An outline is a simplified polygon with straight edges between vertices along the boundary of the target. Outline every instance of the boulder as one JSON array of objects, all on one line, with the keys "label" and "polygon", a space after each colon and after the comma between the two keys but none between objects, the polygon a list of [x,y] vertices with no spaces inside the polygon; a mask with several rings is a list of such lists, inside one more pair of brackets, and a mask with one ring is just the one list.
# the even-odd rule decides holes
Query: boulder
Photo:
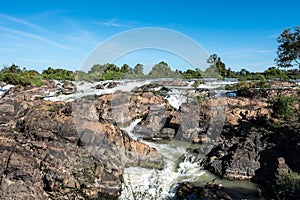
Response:
[{"label": "boulder", "polygon": [[94,87],[97,89],[104,89],[105,88],[103,84],[98,84]]},{"label": "boulder", "polygon": [[118,83],[116,82],[110,82],[107,84],[107,88],[112,88],[117,87]]},{"label": "boulder", "polygon": [[76,86],[73,82],[65,81],[62,86],[62,94],[67,95],[74,94],[76,91]]},{"label": "boulder", "polygon": [[260,164],[259,160],[261,155],[259,154],[262,149],[262,144],[259,142],[261,137],[259,133],[254,132],[245,138],[241,137],[233,138],[229,141],[228,139],[220,141],[218,145],[211,150],[206,156],[201,163],[205,169],[210,171],[217,175],[228,179],[239,180],[248,180],[252,179],[255,175],[255,171],[260,168]]},{"label": "boulder", "polygon": [[189,182],[183,182],[178,185],[175,197],[176,200],[187,199],[197,199],[201,200],[208,199],[212,199],[216,200],[218,199],[231,200],[232,198],[229,194],[224,191],[224,187],[223,186],[219,184],[209,183],[207,184],[203,187],[198,187],[193,184]]}]

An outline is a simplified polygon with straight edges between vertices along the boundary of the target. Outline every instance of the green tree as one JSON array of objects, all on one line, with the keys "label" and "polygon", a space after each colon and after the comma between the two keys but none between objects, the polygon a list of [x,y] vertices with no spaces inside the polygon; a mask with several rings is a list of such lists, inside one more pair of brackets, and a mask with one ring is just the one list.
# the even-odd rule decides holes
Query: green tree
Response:
[{"label": "green tree", "polygon": [[226,77],[227,75],[226,67],[224,63],[222,62],[220,56],[219,58],[217,54],[211,54],[207,60],[207,63],[211,65],[210,66],[208,69],[206,69],[207,76],[208,75],[212,77],[219,77],[219,74],[222,77]]},{"label": "green tree", "polygon": [[189,69],[187,70],[183,73],[182,73],[185,78],[187,79],[198,78],[202,78],[202,73],[200,69],[196,68],[195,70]]},{"label": "green tree", "polygon": [[18,65],[12,64],[12,65],[8,67],[4,67],[1,71],[3,73],[13,73],[18,74],[23,72]]},{"label": "green tree", "polygon": [[133,72],[135,75],[144,75],[143,70],[143,65],[142,64],[138,64],[134,67]]},{"label": "green tree", "polygon": [[128,66],[130,65],[124,64],[123,65],[121,68],[121,72],[125,73],[129,72],[131,68]]},{"label": "green tree", "polygon": [[300,70],[300,28],[295,26],[293,30],[289,29],[285,29],[281,35],[276,39],[279,44],[278,48],[277,53],[278,58],[275,59],[279,67],[286,68],[292,67],[296,65]]},{"label": "green tree", "polygon": [[173,77],[175,74],[174,73],[168,64],[162,61],[162,62],[159,63],[153,66],[153,67],[149,74],[152,77],[158,78],[167,77]]}]

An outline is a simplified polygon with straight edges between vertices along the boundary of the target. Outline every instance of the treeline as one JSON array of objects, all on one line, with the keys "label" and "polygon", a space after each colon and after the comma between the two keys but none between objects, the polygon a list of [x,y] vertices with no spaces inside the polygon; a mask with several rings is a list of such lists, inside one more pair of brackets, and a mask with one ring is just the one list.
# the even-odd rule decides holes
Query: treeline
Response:
[{"label": "treeline", "polygon": [[273,67],[269,68],[263,72],[251,72],[245,69],[241,69],[240,71],[234,71],[227,67],[217,55],[213,53],[208,60],[209,66],[204,72],[197,68],[184,71],[178,70],[179,69],[174,70],[165,62],[161,62],[153,66],[151,70],[148,74],[144,74],[144,67],[142,64],[138,64],[132,68],[129,65],[125,64],[119,67],[114,64],[97,64],[91,67],[91,68],[88,72],[76,71],[75,72],[63,69],[55,69],[50,67],[40,73],[34,70],[30,70],[22,69],[18,66],[14,64],[8,67],[4,67],[0,72],[0,80],[10,84],[27,86],[28,85],[39,86],[47,82],[46,80],[54,79],[57,80],[82,80],[92,82],[106,80],[131,79],[144,78],[183,78],[188,79],[211,78],[216,78],[221,80],[227,78],[235,78],[241,81],[250,80],[272,80],[276,79],[281,80],[300,79],[300,73],[298,69],[283,70]]},{"label": "treeline", "polygon": [[141,78],[183,78],[188,79],[211,78],[216,78],[220,80],[227,78],[235,78],[241,81],[250,80],[272,80],[276,79],[281,80],[300,79],[300,72],[296,69],[284,70],[274,67],[269,68],[263,72],[251,72],[245,69],[241,69],[240,71],[234,71],[227,67],[217,55],[213,53],[207,61],[209,65],[209,67],[203,71],[198,68],[193,69],[189,69],[185,71],[179,70],[178,69],[174,70],[165,62],[161,62],[153,66],[151,70],[148,74],[144,74],[144,67],[141,63],[132,68],[126,64],[120,67],[119,67],[114,64],[105,64],[101,65],[99,64],[95,65],[87,72],[83,72],[79,71],[77,75],[79,80],[93,81],[108,80],[126,79]]},{"label": "treeline", "polygon": [[34,70],[28,70],[24,68],[22,69],[18,66],[14,64],[12,64],[12,65],[8,67],[4,67],[0,72],[0,81],[3,81],[9,84],[27,86],[31,85],[32,86],[40,86],[48,82],[46,81],[49,80],[53,79],[58,80],[75,80],[76,74],[77,73],[63,69],[54,69],[50,67],[48,69],[44,70],[43,70],[41,74],[38,72]]}]

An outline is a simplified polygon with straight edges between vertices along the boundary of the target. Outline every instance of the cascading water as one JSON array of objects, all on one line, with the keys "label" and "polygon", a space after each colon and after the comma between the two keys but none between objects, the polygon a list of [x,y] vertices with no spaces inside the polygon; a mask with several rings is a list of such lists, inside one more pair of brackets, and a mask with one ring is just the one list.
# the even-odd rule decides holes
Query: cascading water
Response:
[{"label": "cascading water", "polygon": [[[123,175],[124,182],[122,186],[122,192],[119,198],[123,200],[132,199],[169,199],[174,196],[177,183],[188,181],[198,185],[202,185],[216,178],[214,176],[202,169],[200,164],[201,156],[192,153],[188,151],[189,144],[187,145],[177,144],[175,140],[167,141],[142,141],[142,142],[156,149],[164,158],[165,167],[161,170],[140,168],[141,167],[133,167],[125,168]],[[151,83],[154,80],[142,80],[138,81],[134,80],[124,80],[122,81],[118,81],[118,85],[114,88],[106,88],[99,90],[96,89],[96,85],[100,83],[89,83],[85,82],[76,84],[78,93],[70,95],[62,95],[49,97],[45,99],[53,101],[69,101],[89,95],[97,95],[113,93],[120,90],[127,92],[131,91],[136,87]],[[194,91],[191,81],[186,87],[168,87],[170,90],[166,93],[165,97],[174,108],[178,109],[180,105],[187,102],[188,100],[187,94]],[[242,187],[256,191],[256,186],[249,182],[236,182],[219,180],[219,182],[227,186],[225,187]],[[134,127],[143,119],[137,119],[128,126],[123,128],[133,139],[137,140],[140,136],[133,133]],[[219,85],[209,84],[211,85],[201,85],[197,88],[218,88]],[[221,95],[221,90],[215,95],[217,96]],[[104,82],[100,82],[102,85]]]},{"label": "cascading water", "polygon": [[[169,199],[173,197],[175,193],[174,192],[177,183],[185,181],[195,182],[203,175],[205,174],[205,171],[201,168],[200,163],[201,160],[196,156],[188,153],[185,148],[180,148],[172,147],[172,145],[153,142],[144,142],[147,144],[157,149],[160,154],[168,156],[164,156],[165,167],[161,170],[140,168],[141,167],[134,167],[126,168],[123,174],[124,182],[122,188],[122,193],[119,199],[125,200],[126,199]],[[183,161],[179,161],[179,157],[183,155],[185,157]]]},{"label": "cascading water", "polygon": [[[125,168],[123,174],[124,182],[122,186],[122,193],[119,199],[123,200],[134,199],[167,199],[171,198],[175,195],[174,190],[177,183],[184,181],[196,182],[205,172],[200,165],[201,158],[188,152],[187,149],[186,144],[176,144],[174,141],[165,143],[158,142],[142,141],[146,144],[156,149],[164,158],[165,165],[163,170],[149,169],[138,167],[133,167]],[[143,119],[137,119],[131,123],[128,127],[123,128],[133,139],[137,139],[140,136],[133,133],[134,127]],[[182,156],[184,160],[181,160]]]}]

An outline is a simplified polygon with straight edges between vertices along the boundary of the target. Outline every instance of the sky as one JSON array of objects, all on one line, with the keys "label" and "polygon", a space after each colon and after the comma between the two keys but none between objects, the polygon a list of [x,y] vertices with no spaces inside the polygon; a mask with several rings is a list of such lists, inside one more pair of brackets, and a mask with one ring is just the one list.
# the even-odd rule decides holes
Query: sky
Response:
[{"label": "sky", "polygon": [[[299,12],[300,2],[296,0],[275,1],[253,0],[226,1],[222,0],[207,1],[155,0],[150,1],[146,0],[99,0],[95,1],[69,0],[22,0],[16,1],[0,0],[0,68],[14,63],[20,66],[40,71],[48,67],[61,68],[72,70],[78,70],[82,68],[84,62],[96,47],[118,34],[138,28],[151,27],[163,28],[173,30],[190,38],[198,44],[209,54],[216,53],[228,67],[234,70],[246,69],[252,71],[263,71],[269,67],[276,66],[274,62],[278,45],[276,39],[284,29],[300,25],[300,17]],[[191,64],[178,55],[156,49],[141,49],[121,56],[113,61],[118,65],[126,63],[133,67],[138,63],[146,64],[166,61],[171,67],[185,70]],[[156,36],[158,42],[163,42],[164,38]]]}]

